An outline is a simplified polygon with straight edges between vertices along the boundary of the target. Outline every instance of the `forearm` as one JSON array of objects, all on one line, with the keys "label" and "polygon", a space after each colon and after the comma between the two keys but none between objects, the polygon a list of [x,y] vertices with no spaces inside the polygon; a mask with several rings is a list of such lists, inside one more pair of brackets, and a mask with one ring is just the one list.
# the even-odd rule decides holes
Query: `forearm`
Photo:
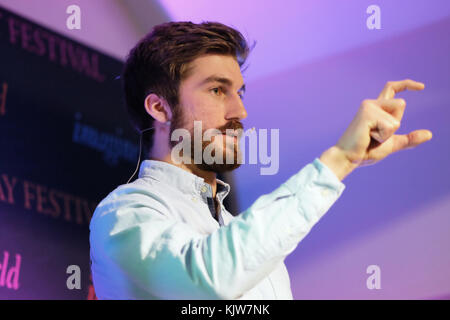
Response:
[{"label": "forearm", "polygon": [[357,166],[349,161],[345,155],[337,146],[333,146],[322,153],[319,159],[324,164],[333,171],[340,181],[341,181],[354,170]]}]

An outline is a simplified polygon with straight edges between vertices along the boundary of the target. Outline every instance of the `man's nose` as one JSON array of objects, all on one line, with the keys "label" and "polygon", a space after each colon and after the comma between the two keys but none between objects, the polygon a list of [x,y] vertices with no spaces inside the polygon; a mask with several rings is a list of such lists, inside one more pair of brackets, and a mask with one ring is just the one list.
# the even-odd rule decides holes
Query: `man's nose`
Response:
[{"label": "man's nose", "polygon": [[237,119],[241,120],[246,118],[248,114],[244,106],[243,102],[241,98],[237,93],[236,95],[234,95],[232,99],[230,99],[228,104],[227,107],[226,118],[229,119]]}]

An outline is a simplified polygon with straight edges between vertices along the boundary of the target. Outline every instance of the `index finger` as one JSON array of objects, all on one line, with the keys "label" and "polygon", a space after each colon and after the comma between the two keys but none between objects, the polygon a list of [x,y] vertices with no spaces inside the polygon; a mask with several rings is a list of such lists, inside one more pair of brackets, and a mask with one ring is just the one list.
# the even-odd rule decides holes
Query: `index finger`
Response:
[{"label": "index finger", "polygon": [[390,99],[394,98],[395,94],[402,91],[407,90],[405,89],[412,90],[423,90],[425,86],[424,83],[419,82],[409,79],[405,79],[407,80],[395,81],[388,81],[378,97],[378,99]]}]

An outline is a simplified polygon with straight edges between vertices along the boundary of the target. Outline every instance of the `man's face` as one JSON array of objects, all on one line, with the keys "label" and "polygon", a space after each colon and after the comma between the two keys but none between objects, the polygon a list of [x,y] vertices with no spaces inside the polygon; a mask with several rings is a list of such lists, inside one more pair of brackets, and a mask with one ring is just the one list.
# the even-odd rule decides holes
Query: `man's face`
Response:
[{"label": "man's face", "polygon": [[[239,65],[233,56],[209,54],[195,59],[189,66],[193,68],[189,77],[180,82],[179,96],[181,115],[172,121],[171,133],[175,128],[186,128],[191,134],[191,158],[194,159],[194,121],[201,121],[202,133],[209,129],[218,129],[224,135],[213,136],[210,141],[202,141],[202,153],[209,144],[213,144],[209,150],[215,150],[212,155],[219,151],[222,156],[223,164],[207,164],[202,157],[202,164],[195,164],[201,169],[216,172],[223,172],[232,170],[240,166],[237,160],[240,149],[238,143],[240,139],[225,135],[227,129],[244,129],[241,120],[247,117],[247,113],[244,107],[241,96],[244,94],[245,88]],[[227,160],[227,152],[231,154],[233,160],[230,164]],[[172,147],[178,143],[171,141]]]}]

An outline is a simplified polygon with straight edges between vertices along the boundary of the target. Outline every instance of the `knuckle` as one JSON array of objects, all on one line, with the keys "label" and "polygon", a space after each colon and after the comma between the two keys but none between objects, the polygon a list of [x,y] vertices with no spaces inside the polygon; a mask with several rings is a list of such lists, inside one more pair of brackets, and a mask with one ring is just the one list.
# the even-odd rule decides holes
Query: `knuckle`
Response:
[{"label": "knuckle", "polygon": [[389,118],[385,117],[383,117],[383,118],[379,120],[380,128],[382,128],[382,131],[385,132],[389,132],[394,129],[394,124]]},{"label": "knuckle", "polygon": [[396,120],[396,121],[393,122],[393,129],[395,130],[399,129],[400,125],[400,122]]},{"label": "knuckle", "polygon": [[361,104],[363,108],[368,109],[366,108],[371,108],[373,105],[373,100],[369,99],[364,99]]},{"label": "knuckle", "polygon": [[390,133],[394,130],[394,124],[391,122],[387,122],[386,125],[386,131]]},{"label": "knuckle", "polygon": [[399,99],[399,103],[401,107],[405,107],[406,106],[406,102],[405,99],[401,98]]}]

